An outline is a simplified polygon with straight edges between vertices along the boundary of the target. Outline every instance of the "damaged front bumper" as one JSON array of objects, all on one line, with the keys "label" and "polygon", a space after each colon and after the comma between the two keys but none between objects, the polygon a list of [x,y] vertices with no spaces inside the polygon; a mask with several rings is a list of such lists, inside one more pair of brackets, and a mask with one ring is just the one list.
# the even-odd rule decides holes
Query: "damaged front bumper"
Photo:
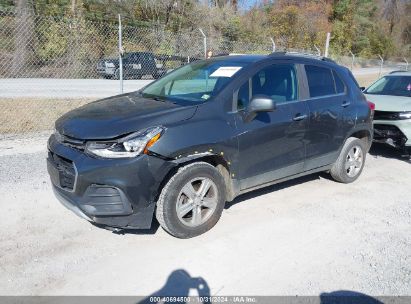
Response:
[{"label": "damaged front bumper", "polygon": [[398,149],[411,150],[411,120],[399,120],[395,121],[383,120],[374,120],[374,142],[384,143],[389,145]]},{"label": "damaged front bumper", "polygon": [[59,143],[52,134],[48,144],[49,152],[47,160],[47,166],[54,190],[56,196],[64,206],[82,218],[100,225],[118,228],[137,229],[146,229],[150,228],[155,207],[155,203],[161,183],[168,172],[174,165],[173,163],[157,157],[144,155],[128,159],[99,159],[88,156],[81,150]]}]

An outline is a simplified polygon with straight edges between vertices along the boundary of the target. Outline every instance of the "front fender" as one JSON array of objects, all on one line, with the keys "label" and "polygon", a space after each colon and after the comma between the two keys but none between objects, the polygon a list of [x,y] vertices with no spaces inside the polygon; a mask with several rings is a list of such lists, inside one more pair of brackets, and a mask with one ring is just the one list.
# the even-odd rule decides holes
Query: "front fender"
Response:
[{"label": "front fender", "polygon": [[152,152],[174,161],[181,162],[207,156],[217,155],[223,158],[230,167],[230,171],[236,172],[238,159],[238,140],[234,117],[230,114],[223,113],[219,115],[215,107],[201,107],[195,115],[191,119],[175,123],[167,126],[159,141],[149,149]]}]

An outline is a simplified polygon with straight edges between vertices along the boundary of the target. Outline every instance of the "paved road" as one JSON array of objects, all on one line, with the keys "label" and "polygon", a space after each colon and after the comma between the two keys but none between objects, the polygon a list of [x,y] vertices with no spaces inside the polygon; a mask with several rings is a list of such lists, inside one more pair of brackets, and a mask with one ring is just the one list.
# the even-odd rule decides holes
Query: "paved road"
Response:
[{"label": "paved road", "polygon": [[[120,88],[119,81],[103,79],[44,79],[38,78],[36,79],[28,78],[22,79],[0,79],[0,97],[13,98],[101,98],[116,95],[120,93]],[[129,92],[137,90],[151,82],[153,80],[124,80],[124,92]]]},{"label": "paved road", "polygon": [[[120,90],[119,81],[102,79],[37,79],[26,78],[22,79],[0,79],[0,97],[13,98],[102,98],[119,94]],[[124,80],[124,92],[134,91],[150,83],[153,80]],[[355,75],[364,75],[373,74],[378,75],[379,68],[372,67],[353,70]],[[384,68],[383,73],[389,72],[392,69]]]},{"label": "paved road", "polygon": [[410,195],[411,163],[401,159],[392,149],[374,148],[368,156],[363,174],[357,182],[347,185],[330,181],[327,174],[316,174],[244,195],[227,206],[219,223],[209,233],[186,241],[173,238],[155,225],[149,230],[115,234],[91,225],[64,208],[53,196],[45,165],[46,151],[46,137],[36,137],[23,139],[15,138],[2,141],[0,148],[0,264],[0,295],[149,295],[159,290],[163,293],[177,290],[184,294],[197,295],[202,292],[218,295],[314,295],[341,290],[350,290],[372,295],[411,295],[411,199]]}]

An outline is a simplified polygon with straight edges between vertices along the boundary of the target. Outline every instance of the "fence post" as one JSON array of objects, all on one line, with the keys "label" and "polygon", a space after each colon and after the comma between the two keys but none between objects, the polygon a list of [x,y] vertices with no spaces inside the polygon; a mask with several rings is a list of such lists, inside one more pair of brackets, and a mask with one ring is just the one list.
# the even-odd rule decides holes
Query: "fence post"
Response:
[{"label": "fence post", "polygon": [[409,64],[406,58],[405,57],[403,58],[406,64],[406,66],[405,70],[408,71],[408,66]]},{"label": "fence post", "polygon": [[272,43],[272,52],[275,52],[276,48],[276,45],[274,40],[271,36],[270,39]]},{"label": "fence post", "polygon": [[321,52],[319,48],[315,45],[314,46],[315,50],[316,49],[318,56],[321,56]]},{"label": "fence post", "polygon": [[324,57],[328,57],[328,50],[330,46],[330,43],[331,33],[327,33],[327,37],[325,41],[325,46]]},{"label": "fence post", "polygon": [[201,33],[203,37],[204,53],[204,58],[207,59],[207,38],[202,29],[200,27],[199,30]]},{"label": "fence post", "polygon": [[351,72],[353,69],[355,59],[355,55],[353,54],[351,50],[349,50],[349,54],[350,53],[352,57],[351,68]]},{"label": "fence post", "polygon": [[326,37],[326,41],[325,48],[324,57],[328,57],[329,52],[329,48],[330,36],[331,34],[332,33],[328,32]]},{"label": "fence post", "polygon": [[118,14],[118,20],[119,24],[118,35],[119,35],[118,39],[119,59],[119,72],[120,88],[120,92],[122,95],[123,91],[123,65],[122,58],[123,54],[122,41],[122,31],[121,16],[122,15]]},{"label": "fence post", "polygon": [[378,56],[380,59],[381,60],[379,72],[379,77],[380,77],[382,73],[383,63],[384,65],[384,60],[379,54]]}]

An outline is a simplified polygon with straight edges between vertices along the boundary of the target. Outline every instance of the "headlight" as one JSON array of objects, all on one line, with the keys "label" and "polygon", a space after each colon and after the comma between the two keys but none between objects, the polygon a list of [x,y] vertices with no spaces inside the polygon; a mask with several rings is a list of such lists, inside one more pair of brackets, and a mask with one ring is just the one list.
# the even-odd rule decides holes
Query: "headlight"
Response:
[{"label": "headlight", "polygon": [[146,154],[148,153],[148,149],[160,138],[162,133],[165,130],[161,127],[152,127],[129,135],[123,138],[121,138],[115,141],[87,142],[86,147],[86,151],[91,154],[97,156],[105,158],[130,158],[135,157],[143,153]]},{"label": "headlight", "polygon": [[401,112],[403,113],[399,113],[399,118],[402,119],[411,119],[411,112]]}]

